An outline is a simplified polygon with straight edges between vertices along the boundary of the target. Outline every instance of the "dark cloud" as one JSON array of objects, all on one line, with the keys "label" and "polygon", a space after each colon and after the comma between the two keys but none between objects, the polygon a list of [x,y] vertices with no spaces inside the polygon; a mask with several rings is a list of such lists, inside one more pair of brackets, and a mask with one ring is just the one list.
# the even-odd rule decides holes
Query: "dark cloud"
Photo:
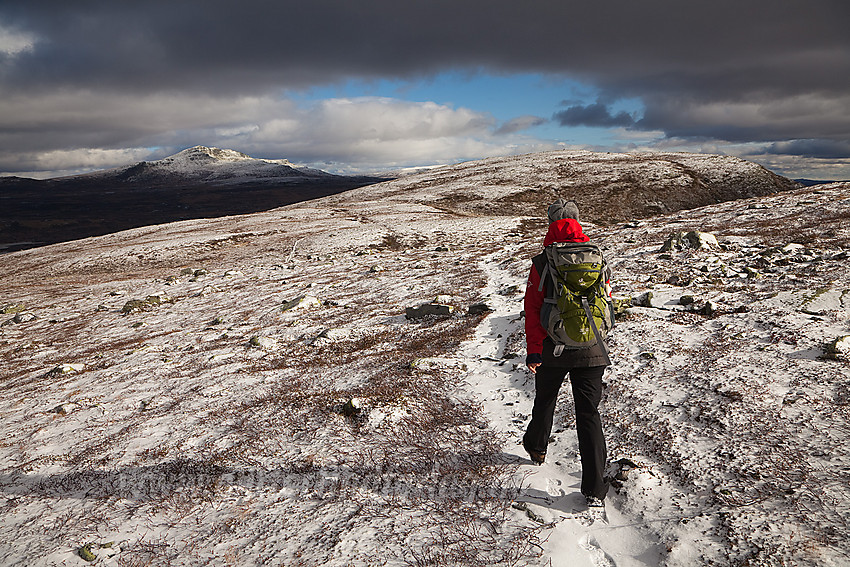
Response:
[{"label": "dark cloud", "polygon": [[778,142],[770,145],[764,152],[775,155],[788,155],[822,159],[840,159],[850,157],[850,141],[816,140],[796,140],[788,142]]},{"label": "dark cloud", "polygon": [[535,116],[521,116],[508,121],[499,127],[494,133],[498,135],[509,134],[525,130],[545,124],[548,121],[544,118]]},{"label": "dark cloud", "polygon": [[[576,103],[554,115],[563,125],[618,126],[663,133],[672,138],[775,142],[805,139],[837,142],[850,139],[850,3],[845,0],[794,2],[721,0],[685,3],[668,0],[612,0],[602,3],[579,1],[437,0],[402,2],[395,0],[335,1],[198,0],[129,2],[88,0],[30,0],[0,3],[0,26],[9,38],[4,49],[0,32],[0,99],[33,98],[32,110],[59,122],[60,134],[84,131],[93,140],[101,130],[87,121],[100,119],[93,113],[70,116],[63,100],[47,101],[53,93],[141,98],[163,96],[184,101],[193,96],[227,99],[279,96],[288,90],[339,83],[352,79],[415,78],[457,69],[495,73],[549,73],[576,80],[595,89],[601,100],[595,104]],[[0,129],[10,136],[19,131],[37,137],[42,118],[26,124],[0,106]],[[611,104],[623,99],[642,101],[641,119],[611,111]],[[121,142],[107,125],[101,146]],[[518,122],[502,126],[510,133],[522,128]],[[134,139],[145,140],[144,132],[133,131]],[[224,116],[214,126],[229,126]]]},{"label": "dark cloud", "polygon": [[565,110],[555,113],[554,119],[564,126],[616,127],[632,127],[635,123],[634,117],[630,114],[622,111],[613,116],[605,104],[598,102],[591,105],[577,105],[571,106]]},{"label": "dark cloud", "polygon": [[814,0],[804,3],[757,0],[683,4],[657,0],[614,0],[604,3],[539,0],[520,4],[505,0],[487,0],[398,2],[394,0],[281,2],[204,0],[130,2],[84,1],[31,1],[0,6],[0,20],[42,38],[35,49],[6,67],[5,79],[19,85],[70,85],[125,89],[210,88],[255,90],[258,86],[295,87],[353,77],[412,76],[447,68],[482,67],[494,70],[558,72],[578,75],[614,93],[638,96],[659,88],[728,95],[771,88],[785,93],[846,90],[850,77],[848,56],[850,5],[843,0]]}]

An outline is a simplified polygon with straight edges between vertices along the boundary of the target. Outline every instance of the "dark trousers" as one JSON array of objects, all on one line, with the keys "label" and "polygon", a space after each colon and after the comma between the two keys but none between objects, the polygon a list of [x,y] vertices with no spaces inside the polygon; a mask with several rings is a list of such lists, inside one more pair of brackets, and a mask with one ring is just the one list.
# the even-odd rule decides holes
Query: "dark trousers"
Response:
[{"label": "dark trousers", "polygon": [[535,379],[535,397],[531,420],[524,437],[524,442],[529,449],[545,453],[551,433],[556,402],[560,388],[567,374],[569,372],[575,406],[576,425],[582,469],[581,494],[604,498],[609,486],[602,480],[607,459],[607,451],[598,408],[602,393],[602,378],[605,366],[572,369],[542,366],[537,369]]}]

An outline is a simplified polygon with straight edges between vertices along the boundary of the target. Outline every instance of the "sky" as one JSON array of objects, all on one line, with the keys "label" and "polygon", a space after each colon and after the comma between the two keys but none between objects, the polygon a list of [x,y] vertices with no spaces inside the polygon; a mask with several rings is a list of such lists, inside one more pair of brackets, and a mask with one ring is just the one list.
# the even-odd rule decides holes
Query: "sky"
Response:
[{"label": "sky", "polygon": [[850,3],[845,0],[600,0],[450,0],[277,0],[198,0],[127,2],[91,0],[0,0],[0,175],[47,178],[159,159],[197,144],[232,149],[260,158],[281,159],[340,173],[367,173],[558,149],[623,152],[686,151],[741,156],[792,178],[850,180]]}]

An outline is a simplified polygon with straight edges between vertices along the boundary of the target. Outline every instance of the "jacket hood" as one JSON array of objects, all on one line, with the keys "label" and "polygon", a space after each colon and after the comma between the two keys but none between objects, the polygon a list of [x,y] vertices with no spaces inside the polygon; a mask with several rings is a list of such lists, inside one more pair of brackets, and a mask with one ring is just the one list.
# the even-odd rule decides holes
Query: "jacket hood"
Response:
[{"label": "jacket hood", "polygon": [[550,224],[547,234],[544,240],[544,247],[556,242],[587,242],[590,240],[588,236],[584,234],[581,226],[575,219],[569,218],[565,218],[554,222]]}]

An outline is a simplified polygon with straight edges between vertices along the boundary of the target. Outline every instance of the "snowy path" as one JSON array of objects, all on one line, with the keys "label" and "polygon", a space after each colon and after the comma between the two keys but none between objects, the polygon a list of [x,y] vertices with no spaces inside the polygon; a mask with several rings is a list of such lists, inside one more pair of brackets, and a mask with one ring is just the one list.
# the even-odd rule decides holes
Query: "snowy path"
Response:
[{"label": "snowy path", "polygon": [[[481,403],[492,427],[508,439],[503,450],[507,459],[514,457],[521,463],[517,472],[523,487],[517,506],[527,509],[527,515],[553,527],[542,532],[543,551],[539,565],[582,567],[610,567],[656,566],[661,562],[662,554],[660,546],[640,530],[640,524],[618,512],[613,490],[606,502],[606,519],[595,518],[588,510],[580,493],[580,466],[574,424],[558,423],[556,415],[555,431],[564,428],[550,447],[548,462],[541,466],[533,465],[519,442],[530,417],[534,394],[534,378],[524,367],[524,348],[515,359],[501,360],[508,336],[521,328],[522,292],[525,283],[501,268],[498,264],[510,255],[511,250],[504,249],[485,258],[481,266],[489,278],[484,294],[493,312],[482,322],[473,338],[463,346],[460,353],[469,370],[466,380],[475,396]],[[505,294],[504,290],[518,285],[520,290],[518,294]]]}]

